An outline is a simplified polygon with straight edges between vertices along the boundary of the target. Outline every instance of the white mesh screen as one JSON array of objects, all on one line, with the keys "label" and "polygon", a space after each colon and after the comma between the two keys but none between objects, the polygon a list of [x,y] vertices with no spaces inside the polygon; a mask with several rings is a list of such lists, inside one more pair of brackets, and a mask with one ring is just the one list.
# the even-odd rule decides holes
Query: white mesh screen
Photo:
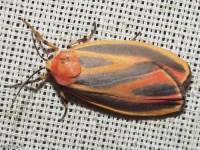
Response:
[{"label": "white mesh screen", "polygon": [[[121,1],[117,0],[96,1],[92,0],[66,1],[48,0],[1,0],[0,5],[0,96],[0,149],[17,149],[21,150],[38,149],[76,149],[94,149],[102,150],[106,149],[131,150],[157,150],[155,149],[170,150],[182,149],[187,150],[200,150],[200,104],[199,100],[200,96],[200,25],[200,0],[184,0],[180,1],[166,0],[159,1],[149,0],[136,1],[128,0]],[[128,120],[99,112],[70,102],[68,112],[63,122],[57,122],[64,111],[56,92],[50,84],[47,84],[36,93],[23,89],[14,104],[13,109],[9,108],[18,89],[4,87],[5,84],[12,84],[23,81],[35,70],[44,65],[44,63],[39,57],[34,49],[30,30],[18,18],[24,18],[37,29],[47,40],[55,43],[61,48],[66,48],[66,44],[71,40],[76,40],[88,34],[93,29],[92,25],[95,20],[97,24],[97,32],[92,40],[118,39],[129,40],[133,38],[136,32],[141,31],[142,35],[137,38],[137,40],[147,42],[168,49],[172,51],[188,62],[191,67],[192,75],[192,83],[186,96],[186,100],[185,111],[180,116],[163,119],[153,120],[136,120],[132,119]]]}]

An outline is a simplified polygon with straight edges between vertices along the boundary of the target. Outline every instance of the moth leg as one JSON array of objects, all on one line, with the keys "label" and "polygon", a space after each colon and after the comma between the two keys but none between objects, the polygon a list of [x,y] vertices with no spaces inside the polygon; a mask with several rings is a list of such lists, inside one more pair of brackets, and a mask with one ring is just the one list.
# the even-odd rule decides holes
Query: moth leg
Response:
[{"label": "moth leg", "polygon": [[94,28],[89,35],[83,37],[83,38],[73,41],[67,45],[67,48],[70,48],[76,45],[76,44],[80,44],[81,42],[84,43],[89,41],[89,39],[90,41],[92,37],[96,31],[96,22],[93,23]]},{"label": "moth leg", "polygon": [[[38,82],[42,80],[45,80],[49,77],[46,75],[42,76],[41,76],[35,79],[27,81],[26,84],[34,83]],[[13,88],[18,87],[24,84],[24,82],[20,82],[22,83],[19,83],[11,85],[5,85],[5,87]]]},{"label": "moth leg", "polygon": [[37,87],[25,86],[25,88],[30,90],[31,91],[37,92],[38,91],[45,85],[47,81],[45,79],[44,81],[40,83]]},{"label": "moth leg", "polygon": [[137,32],[135,35],[135,37],[131,40],[134,40],[135,41],[138,36],[142,35],[142,33],[141,32]]},{"label": "moth leg", "polygon": [[59,122],[63,121],[67,113],[68,106],[68,102],[66,97],[63,91],[64,90],[60,90],[60,94],[59,92],[61,99],[61,103],[63,104],[64,108],[65,109],[63,114],[61,118],[58,120]]},{"label": "moth leg", "polygon": [[31,30],[35,35],[37,39],[46,45],[50,47],[55,51],[59,50],[59,48],[55,45],[53,43],[49,42],[43,38],[41,34],[36,30],[35,31],[34,27],[29,24],[25,19],[21,19],[23,23],[25,23]]},{"label": "moth leg", "polygon": [[[35,38],[34,39],[33,31],[32,33],[32,38],[34,46],[34,47],[36,50],[39,56],[42,57],[39,52],[39,50],[37,46],[36,45],[36,39],[39,44],[39,47],[44,51],[47,53],[50,53],[55,51],[51,48],[46,48],[42,45],[41,41]],[[43,57],[42,59],[44,60]]]}]

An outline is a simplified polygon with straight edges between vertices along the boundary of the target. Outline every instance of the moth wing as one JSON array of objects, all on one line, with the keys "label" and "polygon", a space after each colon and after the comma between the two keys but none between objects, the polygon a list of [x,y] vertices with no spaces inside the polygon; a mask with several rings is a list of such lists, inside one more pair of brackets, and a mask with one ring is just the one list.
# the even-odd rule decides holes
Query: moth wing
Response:
[{"label": "moth wing", "polygon": [[158,116],[176,112],[182,110],[183,104],[184,94],[190,80],[190,72],[188,64],[180,58],[171,52],[149,44],[133,41],[96,41],[94,42],[89,42],[75,47],[77,55],[82,63],[82,72],[77,79],[76,83],[70,86],[79,98],[93,104],[118,113],[134,116]]},{"label": "moth wing", "polygon": [[163,115],[176,112],[181,110],[183,105],[183,97],[179,85],[173,78],[170,74],[162,68],[154,63],[146,62],[142,62],[144,63],[134,64],[132,67],[130,66],[114,72],[107,72],[87,74],[80,75],[76,83],[70,86],[75,92],[77,96],[83,100],[100,107],[122,114],[134,116],[156,116]]}]

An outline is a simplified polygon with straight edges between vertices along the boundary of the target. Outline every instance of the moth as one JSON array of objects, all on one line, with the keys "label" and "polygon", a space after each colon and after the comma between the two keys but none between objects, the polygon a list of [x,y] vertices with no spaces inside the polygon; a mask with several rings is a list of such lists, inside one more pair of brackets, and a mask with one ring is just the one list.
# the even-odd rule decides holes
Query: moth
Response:
[{"label": "moth", "polygon": [[[75,97],[80,100],[116,113],[129,116],[152,117],[162,116],[175,113],[181,111],[184,105],[184,97],[190,83],[191,72],[188,63],[168,50],[142,42],[135,41],[135,39],[139,34],[132,40],[127,41],[119,40],[90,41],[93,35],[96,31],[96,23],[93,24],[94,28],[90,34],[67,45],[67,49],[61,50],[54,44],[44,39],[41,34],[25,20],[21,21],[27,25],[35,36],[37,40],[52,49],[54,53],[53,57],[47,58],[42,57],[37,47],[35,47],[40,57],[45,61],[45,65],[35,72],[24,82],[9,86],[12,87],[20,86],[19,90],[14,99],[15,99],[25,85],[47,79],[52,76],[60,87],[60,95],[66,111],[60,120],[63,120],[67,110],[67,103],[70,98],[65,96],[64,92],[70,92]],[[31,78],[43,69],[47,69],[47,74],[34,79]],[[67,87],[68,91],[63,91],[63,87]],[[33,37],[34,45],[36,40]]]}]

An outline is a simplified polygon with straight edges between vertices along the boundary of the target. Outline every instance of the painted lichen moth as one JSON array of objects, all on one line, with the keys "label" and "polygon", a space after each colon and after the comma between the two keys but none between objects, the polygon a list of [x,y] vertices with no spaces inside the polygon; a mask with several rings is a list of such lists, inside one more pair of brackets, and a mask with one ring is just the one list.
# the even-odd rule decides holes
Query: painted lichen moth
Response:
[{"label": "painted lichen moth", "polygon": [[[47,59],[43,58],[39,53],[38,49],[35,44],[36,39],[33,39],[36,50],[41,58],[46,61],[45,67],[41,68],[32,74],[25,82],[16,84],[9,87],[21,86],[15,97],[15,99],[23,87],[27,84],[49,79],[50,76],[56,81],[60,88],[60,95],[65,108],[65,112],[61,120],[64,118],[67,108],[67,100],[71,97],[66,97],[65,92],[68,92],[76,98],[96,106],[122,115],[147,117],[152,116],[157,117],[180,112],[183,108],[185,94],[190,82],[191,73],[188,64],[183,60],[171,52],[167,50],[142,42],[138,42],[134,40],[130,41],[115,40],[105,41],[89,41],[96,30],[96,25],[94,22],[94,30],[92,30],[91,34],[81,39],[74,41],[67,45],[67,50],[61,50],[54,44],[47,41],[26,21],[23,18],[22,20],[31,30],[40,44],[42,43],[48,46],[55,52],[54,56]],[[31,77],[43,69],[47,69],[47,74],[36,79],[31,80]],[[63,91],[64,88],[67,87],[67,91]]]}]

